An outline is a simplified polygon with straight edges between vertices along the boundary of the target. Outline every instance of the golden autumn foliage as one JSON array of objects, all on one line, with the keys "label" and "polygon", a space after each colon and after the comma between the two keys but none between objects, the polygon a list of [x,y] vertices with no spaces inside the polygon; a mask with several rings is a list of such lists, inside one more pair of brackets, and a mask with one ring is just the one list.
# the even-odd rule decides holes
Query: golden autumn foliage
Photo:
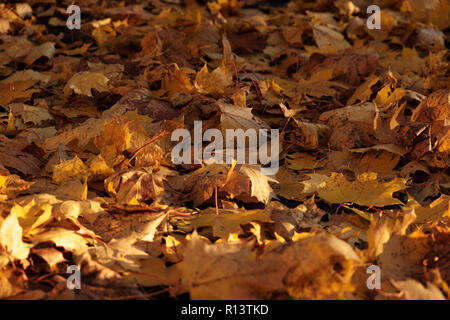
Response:
[{"label": "golden autumn foliage", "polygon": [[[135,1],[129,2],[81,1],[81,30],[67,30],[65,9],[59,1],[31,1],[27,4],[0,3],[0,299],[101,299],[185,297],[192,299],[450,299],[450,254],[450,103],[450,0],[349,1],[264,1],[260,0],[168,1]],[[193,135],[195,121],[201,121],[203,128],[224,134],[228,129],[259,130],[279,129],[279,170],[271,176],[261,174],[262,163],[173,163],[171,153],[178,142],[170,138],[175,129],[186,129]],[[61,278],[70,264],[79,266],[86,285],[79,291],[68,290]],[[381,290],[368,289],[366,266],[376,264],[382,269]],[[368,4],[381,6],[381,29],[368,29],[366,24]]]}]

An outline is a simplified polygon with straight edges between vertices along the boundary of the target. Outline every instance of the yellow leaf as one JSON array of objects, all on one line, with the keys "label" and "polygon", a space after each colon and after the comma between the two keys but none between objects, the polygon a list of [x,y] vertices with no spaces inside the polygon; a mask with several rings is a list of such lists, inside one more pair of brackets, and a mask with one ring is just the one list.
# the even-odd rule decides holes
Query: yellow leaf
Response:
[{"label": "yellow leaf", "polygon": [[374,101],[374,102],[378,108],[383,108],[391,104],[392,103],[399,101],[403,96],[405,96],[406,92],[405,90],[401,88],[397,88],[394,90],[391,89],[390,86],[386,86],[378,92],[377,96]]},{"label": "yellow leaf", "polygon": [[182,70],[175,64],[172,72],[171,70],[168,75],[165,75],[162,81],[161,88],[158,92],[153,92],[158,96],[162,96],[167,95],[170,99],[174,95],[181,93],[188,94],[194,89],[194,87],[191,82],[189,78],[183,70]]},{"label": "yellow leaf", "polygon": [[15,212],[11,212],[7,218],[0,220],[0,253],[3,251],[6,253],[6,257],[1,254],[0,255],[0,269],[5,266],[8,262],[8,258],[21,260],[27,258],[29,253],[29,245],[22,241],[22,228],[19,223],[18,219]]},{"label": "yellow leaf", "polygon": [[94,144],[100,151],[102,156],[105,160],[107,165],[112,166],[118,163],[124,159],[122,152],[129,149],[134,149],[133,152],[144,144],[150,138],[138,119],[133,120],[129,120],[124,116],[117,118],[115,118],[105,123],[99,136],[94,138]]},{"label": "yellow leaf", "polygon": [[214,237],[218,237],[226,240],[230,234],[236,233],[238,234],[242,232],[241,227],[240,226],[254,221],[267,222],[271,222],[270,211],[266,210],[252,210],[230,209],[221,209],[219,215],[217,215],[214,208],[210,208],[205,210],[201,213],[189,219],[184,219],[185,224],[180,226],[181,230],[190,231],[197,228],[211,226]]},{"label": "yellow leaf", "polygon": [[395,178],[387,182],[379,182],[377,179],[377,173],[371,172],[357,175],[355,181],[348,181],[342,173],[332,173],[331,177],[318,184],[312,186],[313,191],[315,189],[320,197],[325,200],[332,203],[343,203],[350,202],[365,206],[384,206],[398,204],[403,204],[400,200],[392,197],[392,193],[405,189],[407,180],[399,178]]},{"label": "yellow leaf", "polygon": [[[6,270],[0,270],[0,299],[10,298],[14,296],[14,299],[21,299],[15,297],[18,294],[25,290],[25,282],[26,278],[22,272],[18,272],[17,268],[6,268]],[[0,267],[1,265],[1,253],[0,255]]]},{"label": "yellow leaf", "polygon": [[65,182],[56,190],[56,192],[73,198],[76,199],[82,200],[86,200],[87,198],[87,194],[88,188],[87,183],[87,179],[83,178],[84,182],[80,181],[80,179],[75,179],[71,181]]},{"label": "yellow leaf", "polygon": [[439,198],[435,200],[427,207],[421,206],[418,202],[413,199],[409,199],[408,203],[403,208],[403,212],[409,212],[413,210],[417,217],[416,222],[421,223],[431,222],[444,217],[450,217],[450,196],[443,194]]},{"label": "yellow leaf", "polygon": [[73,159],[65,161],[61,163],[54,166],[53,173],[53,180],[57,183],[72,181],[76,178],[80,177],[88,172],[88,169],[81,159],[80,160],[76,154]]},{"label": "yellow leaf", "polygon": [[124,278],[130,281],[139,283],[141,285],[146,287],[150,287],[163,285],[167,285],[171,286],[179,284],[181,276],[177,264],[167,267],[165,263],[162,259],[156,258],[151,258],[141,261],[141,267],[139,272],[125,272]]},{"label": "yellow leaf", "polygon": [[67,250],[71,251],[77,256],[78,256],[87,251],[89,247],[87,246],[88,241],[87,239],[71,230],[60,228],[53,228],[45,232],[34,236],[33,235],[32,242],[35,246],[36,245],[43,242],[51,241],[57,246],[63,247]]},{"label": "yellow leaf", "polygon": [[223,94],[225,88],[233,83],[233,74],[227,68],[222,65],[217,68],[211,72],[208,71],[207,64],[205,64],[203,68],[197,73],[195,81],[195,86],[200,93],[206,93],[214,95],[218,95]]},{"label": "yellow leaf", "polygon": [[288,167],[293,170],[297,170],[314,169],[322,167],[324,165],[324,161],[322,160],[318,160],[313,156],[310,155],[306,153],[296,153],[288,155],[287,154],[286,160],[288,164]]},{"label": "yellow leaf", "polygon": [[368,248],[364,255],[370,259],[374,259],[378,256],[383,252],[383,245],[390,240],[392,229],[388,224],[386,220],[384,223],[378,223],[372,218],[371,224],[368,230],[367,229]]},{"label": "yellow leaf", "polygon": [[50,138],[46,139],[43,145],[45,151],[49,153],[56,151],[59,145],[62,144],[66,146],[70,146],[70,148],[77,152],[81,152],[87,149],[91,150],[91,148],[95,150],[95,146],[91,144],[93,138],[100,134],[104,124],[108,120],[104,118],[97,119],[93,118],[87,120],[79,126],[71,130],[68,130],[60,134],[54,136]]},{"label": "yellow leaf", "polygon": [[16,196],[27,189],[35,183],[33,182],[28,182],[23,180],[17,175],[12,174],[14,175],[3,176],[5,175],[0,175],[0,194],[5,194],[8,198],[12,198]]},{"label": "yellow leaf", "polygon": [[90,179],[97,180],[101,180],[113,174],[114,173],[114,169],[113,169],[109,166],[101,155],[99,155],[93,159],[89,165]]},{"label": "yellow leaf", "polygon": [[47,203],[37,203],[34,199],[28,203],[24,206],[18,205],[20,204],[15,204],[11,210],[11,213],[14,213],[17,217],[19,222],[23,229],[23,233],[26,235],[30,235],[38,233],[41,229],[40,226],[49,221],[52,215],[52,206]]}]

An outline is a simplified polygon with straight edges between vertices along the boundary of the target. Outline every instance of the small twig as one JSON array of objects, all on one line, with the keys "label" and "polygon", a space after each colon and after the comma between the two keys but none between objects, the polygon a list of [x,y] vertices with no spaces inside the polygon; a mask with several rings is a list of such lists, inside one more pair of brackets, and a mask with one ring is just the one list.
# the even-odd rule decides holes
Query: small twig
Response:
[{"label": "small twig", "polygon": [[367,209],[372,209],[379,213],[380,213],[381,217],[383,214],[386,215],[388,218],[393,219],[395,218],[393,217],[389,214],[380,209],[377,208],[373,206],[371,206]]},{"label": "small twig", "polygon": [[233,66],[235,70],[236,78],[236,94],[238,94],[239,90],[239,79],[238,70],[236,65],[232,59],[231,61]]},{"label": "small twig", "polygon": [[334,215],[333,216],[333,225],[336,225],[337,215],[337,214],[339,210],[342,206],[342,204],[340,204],[335,211]]},{"label": "small twig", "polygon": [[351,203],[341,203],[337,208],[334,214],[333,223],[333,225],[336,225],[336,221],[338,212],[341,207],[345,205],[349,205]]},{"label": "small twig", "polygon": [[171,211],[178,215],[186,216],[190,216],[194,214],[196,212],[188,212],[186,213],[175,210],[173,210]]},{"label": "small twig", "polygon": [[[248,76],[252,83],[255,88],[257,96],[260,106],[263,106],[262,100],[262,96],[259,85],[258,85],[244,68],[241,68],[240,71],[242,71]],[[236,71],[236,76],[238,77],[238,70],[236,65],[234,61],[232,59],[231,62],[234,67]],[[266,108],[264,108],[263,112],[264,114],[264,112]],[[237,84],[238,86],[238,83]]]},{"label": "small twig", "polygon": [[215,203],[216,211],[216,215],[219,215],[218,200],[218,189],[216,184],[215,186]]},{"label": "small twig", "polygon": [[283,133],[287,126],[287,125],[291,119],[292,117],[293,116],[289,116],[286,120],[282,130],[281,129],[281,133]]}]

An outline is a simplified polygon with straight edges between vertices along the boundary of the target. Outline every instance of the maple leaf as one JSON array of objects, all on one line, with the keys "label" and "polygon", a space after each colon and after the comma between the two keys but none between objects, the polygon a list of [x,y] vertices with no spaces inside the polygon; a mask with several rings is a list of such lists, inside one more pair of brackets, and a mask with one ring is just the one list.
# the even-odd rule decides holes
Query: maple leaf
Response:
[{"label": "maple leaf", "polygon": [[48,152],[55,152],[60,144],[67,146],[71,146],[74,150],[79,151],[83,151],[86,149],[91,149],[90,142],[92,142],[92,139],[100,134],[102,129],[105,122],[111,119],[105,118],[101,118],[99,119],[93,118],[87,120],[80,125],[70,130],[67,130],[45,140],[43,146],[44,149]]},{"label": "maple leaf", "polygon": [[0,175],[0,194],[5,195],[9,198],[13,198],[22,192],[26,190],[32,185],[35,183],[33,182],[29,182],[22,180],[19,176],[15,175],[7,175],[9,176]]},{"label": "maple leaf", "polygon": [[19,204],[15,204],[11,209],[11,213],[14,213],[17,217],[25,235],[31,235],[37,233],[41,230],[42,225],[48,222],[52,216],[52,206],[47,203],[42,203],[36,204],[34,199],[24,206],[22,206]]},{"label": "maple leaf", "polygon": [[49,59],[51,59],[55,53],[55,43],[53,42],[47,42],[33,48],[28,55],[24,58],[24,62],[29,65],[33,64],[35,61],[41,57],[45,56]]},{"label": "maple leaf", "polygon": [[94,138],[94,144],[100,151],[102,156],[108,165],[112,166],[123,160],[122,152],[129,149],[136,149],[142,146],[149,138],[147,133],[138,120],[130,120],[123,116],[119,118],[114,118],[109,121],[105,122],[101,132],[98,136]]},{"label": "maple leaf", "polygon": [[274,182],[278,181],[261,173],[260,167],[256,165],[243,165],[236,169],[229,170],[225,164],[210,164],[190,174],[185,180],[185,189],[191,191],[194,205],[199,205],[212,198],[216,187],[219,193],[224,193],[232,197],[237,197],[243,201],[251,201],[250,197],[254,197],[259,202],[267,203],[273,195],[272,189],[269,184],[269,181]]},{"label": "maple leaf", "polygon": [[[260,167],[256,165],[242,165],[238,172],[248,177],[251,187],[250,193],[247,189],[246,194],[252,197],[254,197],[259,201],[263,203],[268,203],[273,194],[272,188],[270,187],[269,182],[278,182],[277,180],[261,173]],[[232,179],[231,177],[228,183],[232,184]],[[227,185],[225,185],[223,189],[227,189]]]},{"label": "maple leaf", "polygon": [[203,203],[208,200],[212,197],[215,190],[215,187],[220,188],[224,186],[227,180],[227,176],[229,171],[228,167],[224,164],[210,164],[199,169],[190,174],[186,177],[184,181],[185,189],[190,191],[192,196],[195,207]]},{"label": "maple leaf", "polygon": [[133,247],[133,244],[140,240],[147,241],[153,241],[156,232],[156,228],[160,225],[167,215],[166,213],[158,213],[152,217],[149,221],[137,226],[135,230],[130,230],[122,237],[113,239],[106,245],[97,246],[90,250],[90,254],[94,256],[98,261],[107,266],[111,266],[116,263],[129,270],[138,271],[140,270],[140,263],[137,261],[148,258],[148,254],[143,250]]},{"label": "maple leaf", "polygon": [[[39,107],[32,106],[24,104],[13,103],[8,106],[13,117],[21,117],[22,123],[26,124],[30,122],[36,125],[40,125],[42,122],[54,119],[52,115],[46,109]],[[15,123],[14,125],[16,126],[19,124]],[[16,119],[12,120],[15,121]]]},{"label": "maple leaf", "polygon": [[[275,177],[280,183],[271,185],[275,193],[287,199],[293,200],[297,200],[301,201],[306,199],[306,196],[309,192],[304,188],[299,187],[299,182],[306,178],[304,175],[292,170],[290,170],[283,166],[280,168]],[[321,177],[324,177],[324,175],[317,175]],[[315,192],[312,189],[311,192]],[[310,175],[310,177],[315,177],[313,176]]]},{"label": "maple leaf", "polygon": [[70,95],[72,89],[76,94],[80,94],[92,97],[91,89],[94,89],[100,92],[108,91],[107,84],[109,80],[103,73],[97,72],[83,71],[72,76],[64,88],[64,93],[66,96]]},{"label": "maple leaf", "polygon": [[359,101],[360,102],[367,102],[372,94],[372,88],[380,79],[378,76],[372,75],[363,83],[357,88],[347,102],[348,105],[352,105]]},{"label": "maple leaf", "polygon": [[332,87],[348,89],[348,87],[338,82],[334,81],[329,81],[332,77],[332,69],[325,69],[317,72],[312,75],[309,80],[300,79],[298,83],[297,89],[300,93],[309,95],[315,97],[329,96],[333,96],[337,94],[337,90]]},{"label": "maple leaf", "polygon": [[406,205],[401,209],[405,212],[409,212],[413,210],[417,217],[416,222],[419,223],[424,223],[432,221],[444,217],[450,217],[450,197],[447,195],[442,195],[437,199],[436,199],[427,206],[425,207],[421,205],[414,199],[410,199]]},{"label": "maple leaf", "polygon": [[183,219],[184,223],[180,226],[182,230],[189,231],[202,227],[212,227],[213,236],[218,238],[227,239],[230,234],[238,234],[242,232],[241,225],[249,224],[251,222],[271,222],[270,212],[263,210],[251,210],[229,209],[221,209],[219,215],[217,215],[214,208],[209,208],[196,215],[189,219]]},{"label": "maple leaf", "polygon": [[308,63],[304,68],[304,71],[308,78],[320,71],[324,69],[332,69],[332,76],[335,78],[339,77],[343,78],[342,83],[346,85],[360,85],[362,77],[369,76],[376,70],[378,63],[378,57],[375,55],[365,55],[361,54],[344,52],[345,53],[339,53],[321,54],[315,53],[310,56]]},{"label": "maple leaf", "polygon": [[447,118],[450,118],[450,104],[449,100],[450,94],[450,89],[442,89],[434,92],[425,98],[414,111],[411,117],[411,121],[420,121],[428,123],[432,123],[435,121],[443,121]]},{"label": "maple leaf", "polygon": [[304,181],[305,189],[303,190],[309,192],[313,190],[317,191],[318,195],[325,200],[332,203],[340,203],[351,202],[366,206],[382,206],[398,204],[403,204],[400,200],[392,197],[393,193],[405,189],[407,180],[406,179],[396,178],[387,182],[382,182],[378,181],[377,172],[358,174],[355,181],[349,181],[342,173],[332,173],[331,177],[322,179],[318,181]]},{"label": "maple leaf", "polygon": [[339,50],[344,50],[349,48],[350,44],[347,42],[342,34],[326,26],[314,24],[312,26],[313,31],[313,35],[317,45],[319,48],[323,48],[327,46],[332,45]]},{"label": "maple leaf", "polygon": [[323,166],[324,162],[323,160],[317,159],[315,157],[310,155],[306,153],[293,153],[295,154],[290,154],[286,156],[287,166],[291,169],[295,170],[314,169],[319,168]]},{"label": "maple leaf", "polygon": [[195,86],[199,91],[201,93],[208,93],[214,95],[219,95],[223,93],[225,88],[232,84],[233,74],[226,67],[222,65],[215,69],[211,72],[209,72],[206,63],[203,68],[197,73],[195,81]]},{"label": "maple leaf", "polygon": [[[216,245],[211,245],[208,240],[202,238],[194,231],[188,244],[184,250],[183,262],[178,265],[181,271],[183,284],[187,285],[192,299],[199,299],[230,298],[241,299],[263,297],[264,291],[268,291],[272,289],[282,289],[281,281],[283,272],[275,267],[264,261],[258,261],[258,267],[254,266],[256,257],[252,254],[250,244],[235,245],[224,243],[220,243]],[[252,289],[252,284],[258,283],[259,290]],[[267,281],[271,278],[275,280]],[[264,276],[265,280],[261,281]]]},{"label": "maple leaf", "polygon": [[29,245],[23,242],[22,237],[22,228],[19,223],[18,219],[15,213],[11,212],[7,217],[0,220],[0,265],[2,269],[10,260],[19,259],[24,259],[28,257],[29,251]]},{"label": "maple leaf", "polygon": [[245,129],[243,130],[252,129],[270,129],[270,127],[262,120],[258,117],[253,115],[250,108],[244,108],[225,103],[219,100],[217,103],[221,111],[221,122],[222,130],[224,131],[227,129]]},{"label": "maple leaf", "polygon": [[181,92],[185,94],[189,94],[194,88],[188,76],[186,75],[185,70],[181,69],[176,63],[170,72],[166,74],[162,80],[161,89],[157,92],[154,93],[158,96],[167,96],[170,98],[177,94]]},{"label": "maple leaf", "polygon": [[37,255],[43,259],[49,266],[51,270],[56,270],[56,266],[60,263],[67,262],[67,261],[64,257],[62,252],[52,247],[48,248],[43,248],[39,249],[33,248],[31,252]]},{"label": "maple leaf", "polygon": [[0,81],[0,83],[12,83],[20,81],[32,80],[39,81],[46,84],[50,81],[51,77],[50,75],[39,72],[29,69],[21,71],[17,71],[7,78]]},{"label": "maple leaf", "polygon": [[167,176],[173,174],[170,169],[164,168],[155,173],[150,169],[146,168],[141,168],[139,169],[131,169],[118,172],[104,180],[105,188],[110,194],[116,198],[119,203],[136,204],[150,200],[159,201],[165,192],[164,187],[164,181]]},{"label": "maple leaf", "polygon": [[298,110],[289,110],[284,104],[280,104],[280,107],[283,112],[284,116],[291,120],[291,117],[294,121],[296,130],[294,131],[292,140],[302,148],[306,150],[314,150],[318,148],[321,143],[330,135],[330,129],[327,125],[312,123],[300,120],[299,120],[294,117]]},{"label": "maple leaf", "polygon": [[5,105],[13,101],[20,100],[26,101],[31,97],[33,93],[38,91],[35,89],[29,89],[38,81],[34,80],[24,80],[22,81],[16,81],[12,83],[7,83],[9,84],[4,83],[0,84],[0,104]]},{"label": "maple leaf", "polygon": [[128,281],[121,276],[120,273],[105,266],[99,263],[87,252],[79,257],[77,265],[81,273],[80,275],[82,278],[85,286],[79,294],[81,299],[87,299],[92,296],[97,297],[117,298],[133,296],[139,297],[143,297],[142,293],[138,288],[136,283]]},{"label": "maple leaf", "polygon": [[[240,299],[440,299],[449,297],[448,246],[449,237],[450,85],[447,39],[449,0],[381,0],[381,29],[369,30],[364,17],[368,1],[290,1],[283,6],[259,0],[178,1],[174,0],[106,7],[106,2],[83,2],[83,31],[70,33],[55,1],[43,7],[37,2],[0,4],[0,257],[0,299],[139,299],[143,298]],[[202,163],[174,164],[171,156],[176,144],[169,134],[180,128],[190,131],[196,121],[203,121],[201,136],[207,129],[233,130],[237,144],[220,148]],[[248,155],[249,162],[269,147],[279,153],[269,168],[278,170],[274,176],[264,175],[267,163],[218,164],[220,156]],[[69,290],[60,275],[66,265],[77,265],[81,272],[83,290]],[[381,289],[375,292],[367,287],[366,265],[381,266]],[[254,149],[253,133],[279,130],[281,146],[273,138]]]},{"label": "maple leaf", "polygon": [[[345,293],[354,290],[349,280],[354,271],[353,262],[361,261],[349,245],[333,236],[325,234],[319,235],[308,235],[292,244],[282,243],[275,243],[267,248],[261,256],[256,256],[251,250],[251,246],[247,243],[231,243],[221,242],[217,244],[212,244],[194,232],[183,253],[184,260],[179,265],[183,278],[183,283],[188,286],[192,299],[238,298],[243,299],[261,299],[285,291],[293,298],[304,299],[342,297]],[[333,263],[340,263],[344,268],[338,276],[332,271]],[[311,274],[315,276],[311,287]]]},{"label": "maple leaf", "polygon": [[33,236],[32,241],[33,244],[36,245],[40,243],[49,241],[54,243],[57,247],[63,247],[67,250],[71,251],[78,256],[86,252],[89,248],[88,244],[90,241],[86,238],[82,236],[71,230],[55,227]]},{"label": "maple leaf", "polygon": [[[21,276],[14,273],[14,270],[8,268],[8,269],[0,271],[0,299],[4,299],[9,298],[18,294],[25,290],[24,285],[24,280]],[[1,255],[0,260],[1,261]]]},{"label": "maple leaf", "polygon": [[114,173],[114,169],[109,166],[106,162],[101,155],[99,155],[93,159],[92,160],[89,165],[89,176],[90,180],[97,181],[103,180]]},{"label": "maple leaf", "polygon": [[53,180],[57,183],[59,183],[71,181],[78,177],[82,176],[88,172],[88,168],[80,158],[76,155],[73,159],[65,161],[61,163],[54,166],[53,171]]},{"label": "maple leaf", "polygon": [[421,263],[426,255],[430,248],[427,237],[420,232],[416,232],[409,235],[394,235],[383,245],[383,251],[378,258],[379,266],[385,270],[387,276],[394,280],[402,280],[408,277],[412,277],[414,278],[420,275],[423,271]]},{"label": "maple leaf", "polygon": [[[107,111],[110,111],[119,108],[131,111],[136,110],[139,115],[148,115],[151,119],[156,121],[172,119],[180,113],[175,109],[174,109],[171,103],[165,101],[159,100],[153,98],[148,90],[143,88],[138,89],[133,89],[129,91],[121,98],[117,104]],[[126,113],[122,109],[121,113]]]}]

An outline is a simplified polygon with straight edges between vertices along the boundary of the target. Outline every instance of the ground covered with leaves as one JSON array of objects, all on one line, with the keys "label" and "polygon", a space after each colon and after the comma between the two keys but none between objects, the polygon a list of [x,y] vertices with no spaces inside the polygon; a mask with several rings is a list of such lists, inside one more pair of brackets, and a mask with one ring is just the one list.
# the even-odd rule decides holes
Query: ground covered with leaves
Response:
[{"label": "ground covered with leaves", "polygon": [[[257,0],[171,1],[76,1],[81,9],[81,30],[66,28],[68,2],[30,0],[26,4],[0,3],[0,298],[25,299],[446,299],[450,297],[449,161],[450,143],[449,117],[450,111],[449,47],[450,1],[444,0],[261,1]],[[280,129],[279,171],[273,176],[262,175],[260,164],[173,164],[171,133],[177,128],[193,129],[194,121],[202,121],[203,129]],[[381,30],[368,30],[366,8],[373,3],[381,7]],[[81,272],[81,290],[68,290],[66,280],[69,265],[77,265]],[[367,287],[367,267],[373,265],[381,269],[381,288],[373,290]]]}]

